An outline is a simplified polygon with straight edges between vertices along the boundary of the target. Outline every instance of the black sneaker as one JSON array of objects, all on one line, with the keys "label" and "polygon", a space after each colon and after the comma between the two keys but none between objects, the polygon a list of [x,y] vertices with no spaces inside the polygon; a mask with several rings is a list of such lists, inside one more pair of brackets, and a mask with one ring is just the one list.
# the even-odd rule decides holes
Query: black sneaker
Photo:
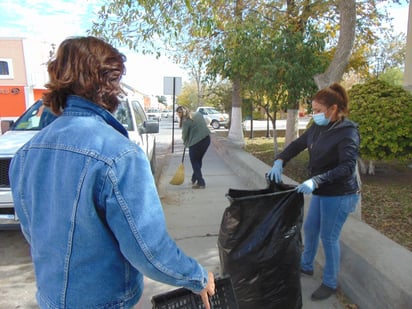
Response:
[{"label": "black sneaker", "polygon": [[336,289],[331,288],[327,286],[322,283],[320,287],[311,295],[311,298],[313,301],[322,300],[329,298],[330,296],[336,292]]},{"label": "black sneaker", "polygon": [[308,275],[309,276],[313,276],[314,272],[313,270],[305,270],[301,268],[301,270],[300,270],[302,274]]}]

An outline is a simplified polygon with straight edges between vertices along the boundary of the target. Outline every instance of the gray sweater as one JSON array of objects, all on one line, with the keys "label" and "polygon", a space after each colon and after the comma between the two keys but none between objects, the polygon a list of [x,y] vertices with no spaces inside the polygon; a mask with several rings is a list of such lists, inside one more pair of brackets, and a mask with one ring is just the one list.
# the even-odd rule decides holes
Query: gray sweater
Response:
[{"label": "gray sweater", "polygon": [[190,115],[192,115],[192,119],[187,119],[183,121],[182,128],[182,138],[185,146],[190,147],[194,145],[203,139],[211,133],[207,126],[202,114],[198,112],[194,112]]}]

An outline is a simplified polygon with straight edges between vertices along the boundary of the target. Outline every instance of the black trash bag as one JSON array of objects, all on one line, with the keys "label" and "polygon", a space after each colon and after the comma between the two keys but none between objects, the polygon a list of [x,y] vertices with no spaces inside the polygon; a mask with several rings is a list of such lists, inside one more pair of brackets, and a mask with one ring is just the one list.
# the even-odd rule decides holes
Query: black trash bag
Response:
[{"label": "black trash bag", "polygon": [[302,245],[301,232],[304,200],[302,194],[295,191],[295,186],[281,184],[269,183],[267,189],[253,191],[229,189],[227,196],[231,204],[224,212],[219,233],[218,241],[221,269],[222,275],[231,277],[239,307],[239,309],[294,309],[302,308],[302,302],[300,278],[300,264]]}]

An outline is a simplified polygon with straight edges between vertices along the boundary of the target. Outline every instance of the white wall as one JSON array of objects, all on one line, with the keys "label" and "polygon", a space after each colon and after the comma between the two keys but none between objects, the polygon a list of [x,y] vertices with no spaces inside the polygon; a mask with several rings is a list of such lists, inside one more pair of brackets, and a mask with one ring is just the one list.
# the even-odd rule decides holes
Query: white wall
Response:
[{"label": "white wall", "polygon": [[409,14],[408,21],[407,38],[406,57],[405,62],[404,83],[404,87],[410,91],[412,92],[412,7],[410,3],[409,4]]}]

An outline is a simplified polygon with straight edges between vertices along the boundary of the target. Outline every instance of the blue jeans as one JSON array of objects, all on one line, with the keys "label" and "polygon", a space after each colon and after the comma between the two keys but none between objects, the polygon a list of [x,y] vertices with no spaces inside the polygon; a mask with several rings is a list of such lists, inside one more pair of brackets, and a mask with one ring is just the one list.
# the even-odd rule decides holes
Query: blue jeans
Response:
[{"label": "blue jeans", "polygon": [[325,257],[325,263],[323,277],[323,284],[334,289],[337,288],[337,281],[340,265],[340,236],[342,228],[349,214],[354,211],[359,200],[359,194],[350,194],[352,195],[332,196],[324,196],[312,195],[312,197],[304,226],[304,250],[302,255],[301,266],[303,270],[313,270],[314,265],[314,261],[317,251],[319,243],[319,237],[322,241]]},{"label": "blue jeans", "polygon": [[205,186],[205,181],[202,175],[201,169],[202,167],[202,161],[205,154],[210,144],[210,136],[208,135],[203,139],[189,148],[189,155],[193,171],[192,177],[191,180],[193,184],[197,182],[198,186]]}]

